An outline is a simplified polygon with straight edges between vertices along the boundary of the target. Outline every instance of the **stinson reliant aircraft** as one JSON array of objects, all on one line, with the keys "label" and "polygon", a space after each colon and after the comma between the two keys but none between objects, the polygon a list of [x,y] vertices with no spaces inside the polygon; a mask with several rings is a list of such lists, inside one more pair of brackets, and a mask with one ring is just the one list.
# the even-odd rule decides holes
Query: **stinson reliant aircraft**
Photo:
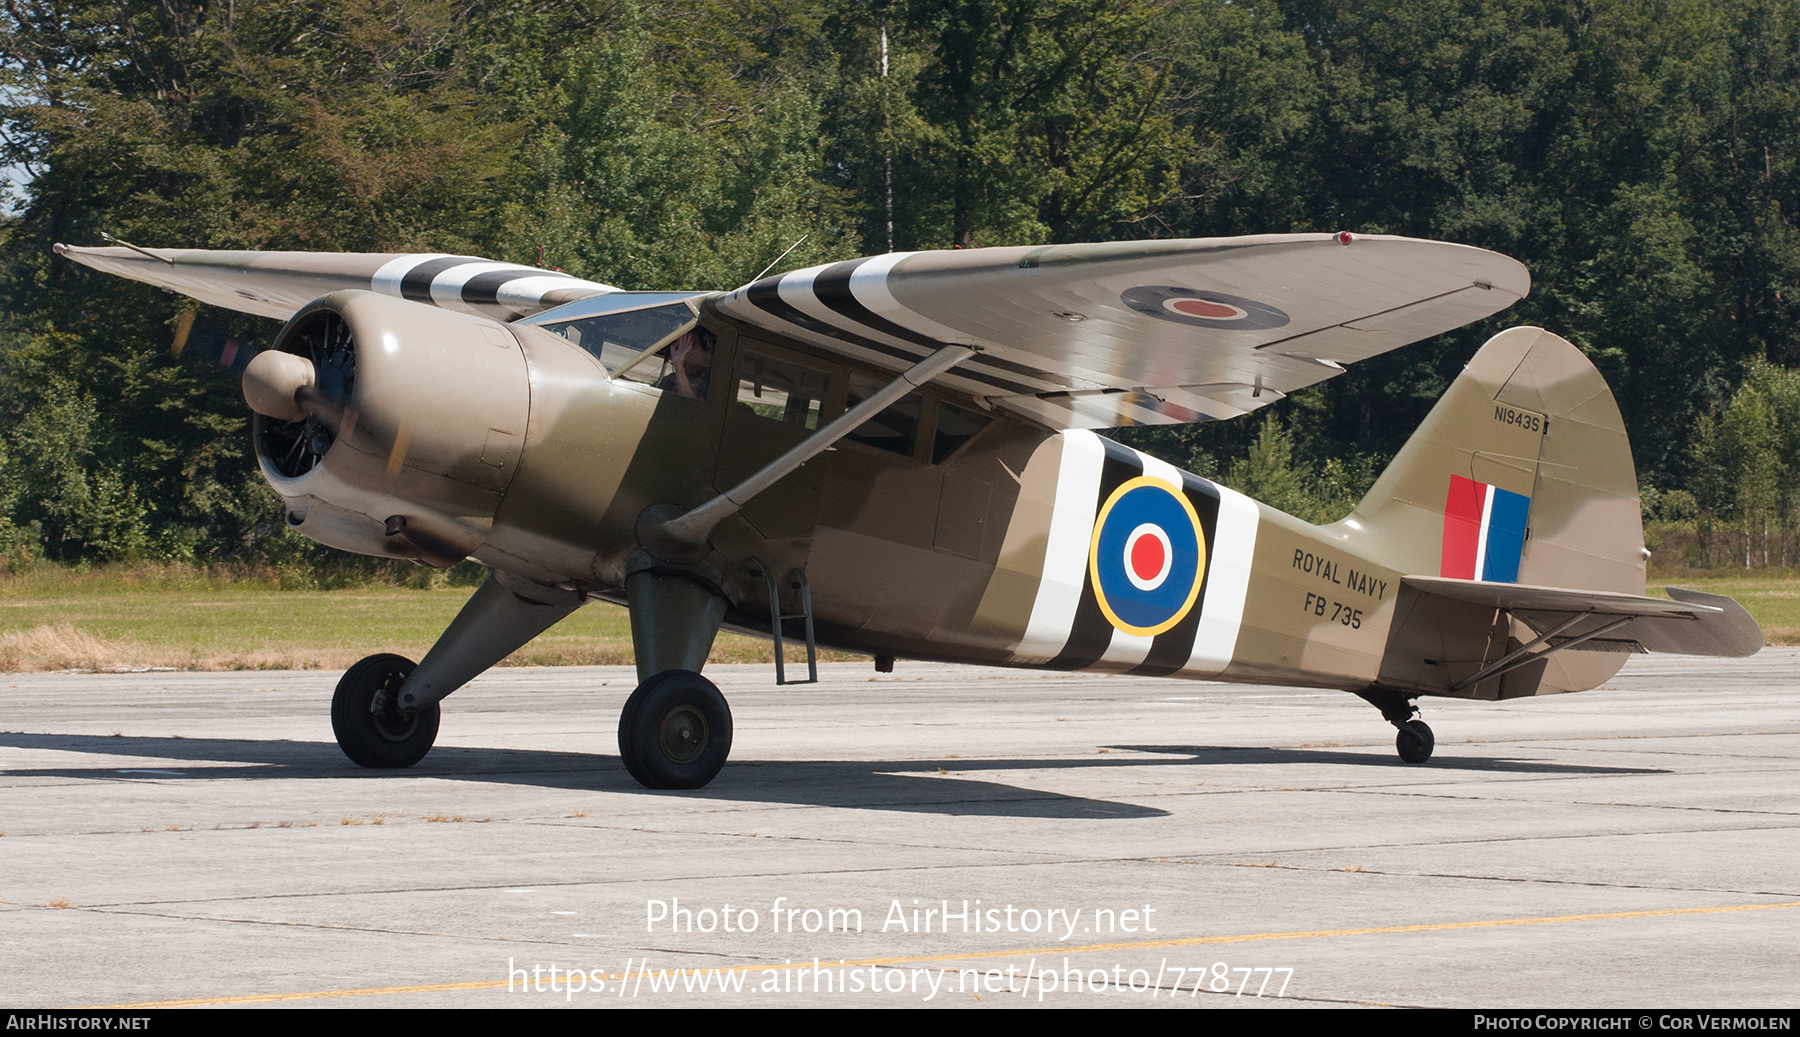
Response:
[{"label": "stinson reliant aircraft", "polygon": [[[1617,404],[1583,353],[1547,330],[1517,326],[1483,345],[1349,518],[1317,527],[1096,434],[1094,428],[1232,419],[1344,371],[1346,365],[1495,314],[1528,293],[1525,267],[1493,252],[1441,242],[1339,233],[895,253],[778,274],[729,292],[631,292],[546,270],[461,256],[270,253],[55,246],[76,263],[287,324],[242,373],[258,459],[294,530],[332,548],[442,567],[473,558],[491,573],[421,662],[375,654],[345,672],[330,707],[339,746],[363,767],[410,767],[433,746],[443,699],[585,603],[600,599],[628,607],[639,681],[618,722],[621,758],[648,788],[700,788],[722,769],[733,737],[728,703],[701,671],[721,626],[774,638],[777,683],[815,681],[818,645],[872,654],[885,672],[896,657],[1342,689],[1367,699],[1396,729],[1399,756],[1423,763],[1434,744],[1414,700],[1430,695],[1492,700],[1593,689],[1635,651],[1749,656],[1763,643],[1757,625],[1731,598],[1678,589],[1648,598],[1636,472]],[[808,677],[789,681],[782,645],[804,641]]]}]

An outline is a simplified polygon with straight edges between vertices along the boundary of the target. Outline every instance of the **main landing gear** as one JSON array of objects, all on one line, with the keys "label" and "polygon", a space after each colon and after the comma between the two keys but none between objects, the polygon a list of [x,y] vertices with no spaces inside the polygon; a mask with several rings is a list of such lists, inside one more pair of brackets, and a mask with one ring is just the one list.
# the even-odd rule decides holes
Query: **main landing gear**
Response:
[{"label": "main landing gear", "polygon": [[1398,727],[1396,746],[1398,754],[1403,761],[1414,764],[1426,762],[1431,757],[1435,743],[1434,735],[1430,727],[1423,720],[1413,719]]},{"label": "main landing gear", "polygon": [[732,719],[728,705],[716,686],[700,674],[724,616],[727,601],[704,581],[685,574],[643,568],[627,576],[626,585],[639,685],[627,701],[620,717],[618,740],[621,758],[631,776],[650,789],[696,789],[706,786],[724,767],[732,743]]},{"label": "main landing gear", "polygon": [[[730,752],[733,731],[731,712],[717,687],[697,672],[704,666],[728,605],[715,583],[680,572],[655,571],[646,565],[627,575],[626,586],[640,684],[624,706],[619,725],[619,749],[626,768],[637,781],[651,789],[695,789],[707,785],[720,772]],[[348,670],[338,684],[332,703],[332,723],[340,748],[357,765],[379,769],[406,768],[418,763],[432,748],[439,726],[441,700],[580,606],[582,595],[536,585],[497,571],[479,588],[420,664],[392,654],[370,655]]]},{"label": "main landing gear", "polygon": [[395,654],[377,654],[365,658],[347,670],[336,687],[331,706],[332,726],[340,747],[352,761],[363,767],[378,769],[408,768],[422,759],[432,747],[441,722],[438,702],[407,708],[400,705],[400,688],[415,668],[413,661]]},{"label": "main landing gear", "polygon": [[1398,755],[1405,763],[1418,764],[1429,760],[1434,750],[1435,740],[1432,730],[1422,719],[1418,719],[1418,711],[1411,699],[1401,693],[1386,689],[1372,688],[1356,693],[1381,711],[1384,717],[1397,728],[1396,747]]},{"label": "main landing gear", "polygon": [[631,776],[650,789],[694,789],[704,787],[719,773],[727,759],[732,741],[732,718],[725,698],[711,681],[690,670],[674,669],[655,674],[641,683],[627,701],[620,718],[618,737],[622,760]]}]

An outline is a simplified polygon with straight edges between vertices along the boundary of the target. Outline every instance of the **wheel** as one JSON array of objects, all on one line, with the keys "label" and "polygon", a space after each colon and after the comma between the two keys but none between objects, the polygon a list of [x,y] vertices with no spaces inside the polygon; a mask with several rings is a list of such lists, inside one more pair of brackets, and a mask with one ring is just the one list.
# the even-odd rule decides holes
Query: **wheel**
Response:
[{"label": "wheel", "polygon": [[1399,727],[1396,742],[1396,749],[1401,759],[1408,763],[1424,763],[1431,757],[1435,743],[1434,735],[1430,727],[1423,720],[1413,719]]},{"label": "wheel", "polygon": [[620,716],[619,749],[627,770],[640,784],[653,789],[694,789],[706,786],[721,770],[729,754],[732,737],[732,720],[726,700],[713,683],[697,673],[684,670],[669,670],[653,675],[633,692]]},{"label": "wheel", "polygon": [[397,692],[416,665],[410,660],[395,654],[380,654],[366,657],[348,669],[336,687],[331,706],[332,725],[339,747],[352,761],[363,767],[386,769],[411,767],[425,756],[432,747],[439,727],[440,711],[437,702],[409,712],[398,709]]}]

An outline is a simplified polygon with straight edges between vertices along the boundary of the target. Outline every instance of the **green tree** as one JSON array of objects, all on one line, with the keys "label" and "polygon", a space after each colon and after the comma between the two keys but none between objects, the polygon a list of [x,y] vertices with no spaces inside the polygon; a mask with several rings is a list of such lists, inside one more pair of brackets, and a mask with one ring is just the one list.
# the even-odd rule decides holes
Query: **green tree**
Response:
[{"label": "green tree", "polygon": [[784,263],[789,267],[852,255],[832,193],[820,185],[819,112],[801,84],[774,82],[745,93],[742,112],[692,103],[672,103],[667,68],[648,26],[630,24],[573,55],[543,111],[537,138],[540,159],[527,188],[510,210],[508,248],[516,253],[541,244],[559,267],[631,289],[731,288],[747,282],[797,240],[807,239]]},{"label": "green tree", "polygon": [[1793,544],[1800,513],[1800,488],[1796,488],[1796,476],[1800,476],[1800,372],[1759,360],[1753,363],[1744,381],[1719,414],[1703,417],[1693,447],[1696,496],[1702,511],[1697,518],[1697,528],[1704,545],[1719,555],[1716,533],[1729,530],[1733,541],[1731,562],[1752,566],[1789,565],[1794,561]]}]

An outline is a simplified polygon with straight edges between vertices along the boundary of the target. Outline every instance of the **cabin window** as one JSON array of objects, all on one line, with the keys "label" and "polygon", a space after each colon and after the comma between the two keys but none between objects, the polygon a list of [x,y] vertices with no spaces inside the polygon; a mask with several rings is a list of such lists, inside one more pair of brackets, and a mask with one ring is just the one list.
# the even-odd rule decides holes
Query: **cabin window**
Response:
[{"label": "cabin window", "polygon": [[820,424],[822,405],[829,379],[826,372],[750,350],[746,350],[740,370],[736,399],[737,404],[761,417],[808,430],[816,430]]},{"label": "cabin window", "polygon": [[[900,399],[846,436],[848,440],[910,457],[919,425],[923,401],[919,394],[914,393]],[[891,379],[881,379],[864,375],[851,375],[846,407],[853,407],[886,386]]]},{"label": "cabin window", "polygon": [[932,464],[940,464],[990,423],[990,417],[946,403],[941,402],[937,410],[932,451]]}]

